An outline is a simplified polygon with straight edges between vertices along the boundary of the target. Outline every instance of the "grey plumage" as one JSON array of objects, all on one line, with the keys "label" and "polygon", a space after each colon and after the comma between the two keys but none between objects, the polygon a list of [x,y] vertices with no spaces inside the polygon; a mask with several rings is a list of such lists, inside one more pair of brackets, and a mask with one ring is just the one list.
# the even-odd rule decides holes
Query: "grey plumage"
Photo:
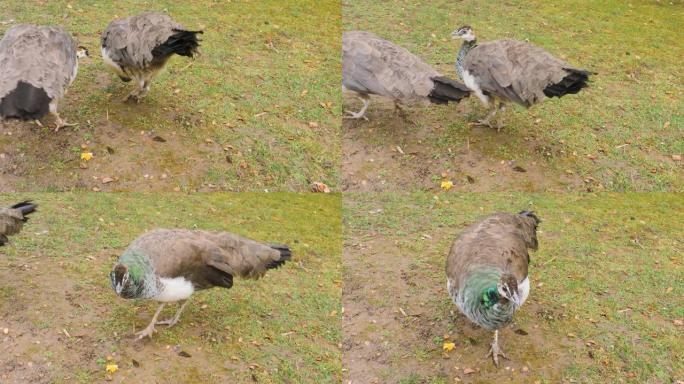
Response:
[{"label": "grey plumage", "polygon": [[487,107],[492,104],[493,110],[482,123],[491,126],[489,119],[496,113],[496,100],[500,103],[500,109],[507,102],[514,102],[527,108],[540,102],[549,97],[561,97],[568,94],[575,94],[587,86],[590,72],[576,68],[557,58],[541,48],[525,42],[514,40],[497,40],[477,45],[471,27],[465,26],[453,32],[451,37],[465,39],[457,56],[456,67],[460,77]]},{"label": "grey plumage", "polygon": [[5,245],[8,241],[8,237],[19,233],[22,229],[24,223],[28,221],[28,215],[36,211],[37,205],[28,200],[14,205],[8,208],[0,208],[0,246]]},{"label": "grey plumage", "polygon": [[364,102],[364,108],[358,113],[348,112],[352,118],[360,118],[364,115],[368,102],[368,95],[375,94],[393,99],[395,103],[410,104],[421,102],[429,102],[443,104],[452,101],[457,101],[469,95],[469,90],[464,85],[445,77],[409,51],[389,41],[380,38],[370,32],[358,31],[351,31],[343,33],[343,46],[342,59],[344,88],[357,93]]},{"label": "grey plumage", "polygon": [[175,54],[184,56],[193,57],[199,46],[199,41],[196,36],[203,31],[189,31],[166,14],[155,12],[147,12],[140,15],[112,21],[103,32],[101,40],[102,54],[106,64],[120,76],[123,81],[135,80],[139,88],[129,95],[129,99],[137,101],[147,94],[152,80],[164,66],[170,57]]},{"label": "grey plumage", "polygon": [[[128,299],[136,298],[151,299],[161,302],[161,309],[166,302],[187,300],[194,291],[217,287],[232,288],[234,277],[249,279],[259,279],[270,269],[277,268],[291,258],[291,250],[285,245],[265,244],[230,233],[175,229],[159,229],[147,233],[132,242],[119,259],[110,275],[112,285],[118,295]],[[139,334],[140,339],[153,333],[159,309],[149,326]],[[183,304],[172,321],[165,322],[171,326],[176,323],[186,303]]]},{"label": "grey plumage", "polygon": [[452,245],[446,262],[447,287],[450,297],[468,319],[486,329],[495,331],[495,338],[490,351],[495,361],[498,366],[498,355],[503,355],[498,345],[498,330],[511,322],[513,314],[527,299],[530,284],[528,274],[529,257],[528,249],[537,249],[538,245],[536,231],[539,220],[534,213],[525,211],[518,214],[498,213],[489,216],[467,228]]},{"label": "grey plumage", "polygon": [[78,69],[78,58],[77,45],[71,36],[62,28],[54,26],[41,26],[22,24],[15,26],[8,30],[0,42],[0,113],[1,117],[28,120],[37,120],[49,113],[53,114],[57,121],[57,128],[68,125],[61,120],[57,112],[58,103],[76,77]]}]

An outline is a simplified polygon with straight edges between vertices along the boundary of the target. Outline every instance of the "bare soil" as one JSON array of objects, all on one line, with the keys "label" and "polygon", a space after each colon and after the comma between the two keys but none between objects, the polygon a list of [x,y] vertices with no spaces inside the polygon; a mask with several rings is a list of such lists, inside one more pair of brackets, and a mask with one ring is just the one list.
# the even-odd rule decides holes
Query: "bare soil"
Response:
[{"label": "bare soil", "polygon": [[[24,283],[8,285],[0,283],[0,317],[3,329],[0,337],[0,383],[28,383],[83,382],[94,375],[99,377],[105,368],[97,363],[98,356],[107,356],[120,367],[115,375],[104,377],[109,382],[165,383],[170,381],[169,369],[186,360],[188,369],[182,372],[173,372],[179,382],[213,382],[230,377],[228,373],[223,376],[217,375],[222,369],[211,362],[211,352],[207,349],[178,345],[160,346],[152,340],[134,341],[133,336],[134,330],[121,334],[103,337],[101,328],[110,311],[98,298],[92,296],[87,287],[91,281],[71,281],[64,270],[64,262],[54,263],[36,258],[20,263],[7,262],[7,268],[0,268],[0,281]],[[152,316],[154,305],[144,304],[138,308],[138,324],[146,324]],[[223,369],[240,368],[235,361],[227,361]],[[90,263],[109,262],[106,256],[96,256]],[[197,326],[189,331],[199,337],[203,327]],[[175,305],[172,309],[163,311],[162,317],[172,315]],[[160,326],[157,331],[164,332],[164,326]],[[180,352],[186,352],[188,357],[184,357]],[[198,305],[202,300],[198,300],[193,304]]]},{"label": "bare soil", "polygon": [[[563,155],[560,147],[551,143],[545,143],[534,137],[524,137],[517,152],[505,157],[496,154],[500,146],[516,138],[505,128],[500,131],[486,127],[471,125],[465,136],[458,139],[456,145],[440,143],[447,136],[461,134],[448,132],[450,122],[424,125],[420,117],[430,108],[450,108],[456,110],[448,116],[455,116],[466,122],[469,116],[483,115],[484,110],[473,110],[472,104],[465,102],[458,105],[417,107],[406,108],[405,113],[396,110],[389,99],[374,97],[367,113],[369,121],[345,119],[343,125],[343,191],[370,191],[439,190],[442,179],[450,179],[454,184],[453,190],[475,192],[515,190],[529,192],[544,191],[555,192],[602,189],[593,180],[580,178],[574,172],[558,171],[558,165],[551,164]],[[344,95],[347,109],[356,109],[359,103],[353,94],[349,93]]]}]

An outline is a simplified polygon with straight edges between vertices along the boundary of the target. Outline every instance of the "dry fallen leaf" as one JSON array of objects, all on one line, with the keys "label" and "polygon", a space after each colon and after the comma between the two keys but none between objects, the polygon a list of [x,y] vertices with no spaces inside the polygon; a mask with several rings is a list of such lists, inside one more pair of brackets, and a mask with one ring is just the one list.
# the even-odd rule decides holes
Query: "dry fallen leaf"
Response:
[{"label": "dry fallen leaf", "polygon": [[455,184],[449,180],[443,180],[441,183],[440,187],[444,190],[446,191],[450,190],[453,186]]},{"label": "dry fallen leaf", "polygon": [[680,155],[675,154],[671,156],[672,160],[677,161],[681,161],[682,159],[681,155]]},{"label": "dry fallen leaf", "polygon": [[470,368],[465,368],[463,371],[464,374],[471,374],[475,372],[475,370]]},{"label": "dry fallen leaf", "polygon": [[448,352],[454,349],[455,347],[455,343],[451,342],[444,342],[443,346],[443,350],[446,352]]},{"label": "dry fallen leaf", "polygon": [[106,367],[106,372],[109,373],[115,373],[118,369],[118,365],[116,364],[107,364]]},{"label": "dry fallen leaf", "polygon": [[311,189],[313,192],[326,193],[330,193],[331,191],[329,187],[325,184],[321,182],[315,182],[311,184]]},{"label": "dry fallen leaf", "polygon": [[93,157],[93,153],[91,152],[83,152],[82,154],[81,152],[80,158],[85,161],[88,161],[92,159]]}]

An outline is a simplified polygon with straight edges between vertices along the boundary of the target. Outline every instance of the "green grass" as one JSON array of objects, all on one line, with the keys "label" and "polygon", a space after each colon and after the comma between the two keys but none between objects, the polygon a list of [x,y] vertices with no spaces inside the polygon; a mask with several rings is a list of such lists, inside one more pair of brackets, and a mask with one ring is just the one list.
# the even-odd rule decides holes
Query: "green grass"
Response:
[{"label": "green grass", "polygon": [[[375,249],[371,259],[365,253],[351,252],[344,260],[344,275],[355,277],[377,268],[381,281],[364,274],[368,282],[363,288],[369,295],[356,300],[377,303],[367,306],[377,313],[399,307],[424,313],[420,318],[429,324],[430,336],[418,338],[414,323],[405,324],[389,338],[395,346],[385,368],[393,374],[384,382],[427,382],[448,377],[454,366],[478,368],[483,370],[468,377],[477,382],[535,382],[673,382],[684,376],[684,347],[681,342],[682,328],[673,322],[684,318],[684,295],[681,224],[684,219],[684,198],[681,194],[641,193],[567,195],[509,193],[437,195],[416,193],[412,194],[348,194],[344,199],[345,245],[362,244],[361,249]],[[502,345],[512,360],[503,363],[520,371],[522,365],[530,367],[528,376],[494,368],[489,360],[482,359],[491,334],[484,331],[474,333],[463,316],[450,316],[449,311],[457,311],[444,290],[444,263],[450,245],[464,228],[486,214],[497,211],[514,212],[532,208],[541,218],[538,251],[531,254],[530,276],[532,289],[529,300],[515,315],[516,326],[528,330],[531,336],[521,337],[508,330],[503,333]],[[381,283],[398,279],[399,271],[407,273],[417,286],[399,290]],[[449,332],[457,346],[450,360],[442,357],[441,336]],[[373,266],[374,260],[397,260],[410,258],[410,265],[402,267],[400,262]],[[371,330],[376,335],[363,336],[372,342],[384,337]],[[427,348],[428,356],[415,352]],[[414,350],[408,357],[405,350]]]},{"label": "green grass", "polygon": [[[339,2],[333,1],[146,1],[69,1],[31,2],[8,0],[0,3],[0,21],[15,20],[0,26],[0,34],[16,23],[57,24],[66,28],[79,42],[90,49],[92,57],[81,62],[79,75],[61,106],[62,115],[80,126],[56,134],[35,128],[28,132],[30,124],[19,124],[11,136],[1,135],[0,152],[8,154],[20,162],[18,177],[6,183],[13,190],[89,190],[94,186],[108,190],[202,190],[258,191],[265,190],[305,191],[313,181],[321,181],[335,188],[338,184],[340,84],[339,40],[341,24]],[[200,56],[194,61],[176,57],[153,83],[149,96],[139,105],[128,105],[120,102],[132,88],[106,70],[101,58],[99,44],[101,32],[113,18],[133,15],[149,9],[165,11],[187,28],[204,30]],[[79,168],[79,153],[71,153],[65,148],[79,148],[84,142],[95,156],[86,170]],[[92,176],[120,178],[117,182],[102,186]],[[15,148],[19,133],[26,149]],[[153,142],[151,138],[158,135],[166,139],[166,143]],[[144,178],[144,174],[153,175],[155,179]],[[108,154],[107,146],[116,151]],[[167,179],[158,178],[165,172]]]},{"label": "green grass", "polygon": [[[110,355],[120,368],[113,376],[116,381],[150,382],[155,374],[176,375],[178,382],[191,383],[251,382],[276,383],[337,383],[341,377],[341,353],[338,346],[342,339],[338,318],[340,313],[341,201],[339,195],[297,194],[206,194],[187,196],[172,194],[31,194],[40,206],[20,235],[13,237],[10,245],[2,248],[0,261],[0,328],[10,328],[12,356],[0,362],[0,372],[10,373],[9,378],[0,377],[0,381],[23,381],[33,377],[26,368],[8,369],[18,362],[34,361],[35,372],[43,372],[50,382],[99,381],[105,377],[103,361]],[[233,289],[214,289],[195,294],[177,326],[168,330],[161,326],[152,341],[138,344],[131,339],[133,332],[145,326],[157,307],[153,302],[122,300],[112,292],[108,274],[117,257],[132,240],[147,230],[160,227],[189,228],[230,231],[259,240],[291,244],[294,260],[257,281],[236,280]],[[26,196],[2,195],[3,206]],[[172,316],[177,306],[171,304],[161,317]],[[191,354],[190,358],[179,357],[176,352],[183,350]],[[70,339],[61,334],[63,329],[70,333]]]},{"label": "green grass", "polygon": [[[537,163],[549,170],[550,176],[563,175],[568,169],[583,180],[590,178],[587,186],[595,190],[624,191],[677,191],[683,188],[684,174],[681,161],[673,161],[672,156],[684,153],[684,84],[680,74],[684,47],[681,43],[681,26],[684,22],[684,14],[680,2],[635,1],[589,1],[577,0],[560,2],[538,1],[420,1],[389,0],[372,2],[343,0],[343,30],[369,30],[406,48],[450,77],[457,77],[453,64],[461,42],[450,40],[449,33],[464,24],[473,26],[480,42],[508,38],[527,40],[576,66],[598,72],[589,88],[578,95],[549,100],[529,110],[517,106],[508,110],[505,119],[507,126],[500,134],[506,138],[490,146],[486,135],[473,145],[478,136],[466,123],[486,113],[474,96],[464,103],[472,109],[465,115],[452,106],[417,110],[411,114],[417,125],[405,129],[418,132],[437,126],[421,143],[426,151],[433,150],[437,157],[449,163],[448,149],[466,147],[466,138],[470,138],[470,148],[492,159],[513,159],[523,163]],[[379,136],[378,141],[368,137],[369,145],[381,147],[389,140],[395,144],[398,127],[385,127],[380,111],[374,111],[379,121],[373,122],[374,109],[371,105],[371,122],[361,125],[375,128],[370,136]],[[564,186],[570,190],[585,189],[581,184]],[[422,138],[418,135],[415,140],[409,137],[404,140],[410,143]]]}]

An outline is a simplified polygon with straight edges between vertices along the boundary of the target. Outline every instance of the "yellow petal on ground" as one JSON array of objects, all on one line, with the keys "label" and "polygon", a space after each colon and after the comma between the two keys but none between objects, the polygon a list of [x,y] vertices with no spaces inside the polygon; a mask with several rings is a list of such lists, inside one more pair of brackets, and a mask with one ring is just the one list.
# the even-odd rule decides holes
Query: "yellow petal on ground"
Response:
[{"label": "yellow petal on ground", "polygon": [[454,349],[455,347],[455,343],[451,342],[444,342],[443,346],[443,350],[446,352],[448,352]]},{"label": "yellow petal on ground", "polygon": [[450,190],[453,186],[454,184],[449,180],[443,180],[441,183],[441,188],[446,191]]},{"label": "yellow petal on ground", "polygon": [[80,157],[82,160],[87,161],[91,160],[93,157],[93,153],[91,152],[83,152]]},{"label": "yellow petal on ground", "polygon": [[115,373],[118,369],[118,365],[116,364],[107,364],[106,367],[106,372],[109,373]]}]

